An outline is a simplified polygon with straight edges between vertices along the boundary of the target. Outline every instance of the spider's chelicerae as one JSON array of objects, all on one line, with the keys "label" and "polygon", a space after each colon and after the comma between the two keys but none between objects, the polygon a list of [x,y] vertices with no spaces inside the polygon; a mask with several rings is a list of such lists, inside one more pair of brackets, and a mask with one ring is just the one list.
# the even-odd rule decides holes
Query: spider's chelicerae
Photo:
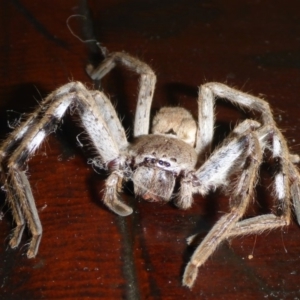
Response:
[{"label": "spider's chelicerae", "polygon": [[[299,161],[298,155],[290,154],[284,137],[276,126],[268,103],[261,99],[239,91],[220,83],[206,83],[200,87],[198,99],[198,121],[196,122],[188,111],[179,107],[164,107],[155,115],[150,134],[149,129],[151,104],[156,80],[156,76],[148,65],[125,53],[113,53],[108,55],[102,64],[96,68],[89,66],[87,70],[92,79],[100,79],[118,64],[124,65],[128,68],[140,74],[139,90],[133,130],[134,140],[129,144],[124,130],[110,101],[103,92],[87,89],[81,82],[71,82],[52,92],[28,118],[19,127],[14,130],[0,148],[2,188],[7,194],[7,200],[11,208],[16,227],[10,239],[10,247],[18,247],[26,222],[32,235],[27,255],[30,259],[37,254],[42,232],[42,228],[30,186],[25,171],[27,162],[49,133],[54,131],[58,123],[70,107],[77,110],[81,123],[98,155],[94,162],[110,172],[105,184],[103,203],[120,217],[132,214],[132,209],[120,200],[119,193],[124,181],[133,180],[135,194],[145,200],[166,202],[171,199],[176,183],[180,186],[173,202],[180,208],[187,209],[193,205],[193,194],[207,195],[209,191],[222,188],[230,194],[230,212],[221,217],[195,251],[185,270],[182,284],[191,288],[196,278],[198,269],[208,258],[222,241],[240,235],[256,233],[288,225],[291,219],[291,209],[294,208],[299,223],[300,220],[300,176],[294,164]],[[226,99],[237,106],[254,112],[260,117],[256,120],[247,119],[236,126],[232,132],[219,147],[210,154],[210,150],[214,132],[214,106],[216,97]],[[242,219],[253,196],[260,165],[266,158],[274,167],[273,186],[275,202],[274,207],[275,212],[246,219]],[[188,242],[192,242],[194,237],[189,237]]]}]

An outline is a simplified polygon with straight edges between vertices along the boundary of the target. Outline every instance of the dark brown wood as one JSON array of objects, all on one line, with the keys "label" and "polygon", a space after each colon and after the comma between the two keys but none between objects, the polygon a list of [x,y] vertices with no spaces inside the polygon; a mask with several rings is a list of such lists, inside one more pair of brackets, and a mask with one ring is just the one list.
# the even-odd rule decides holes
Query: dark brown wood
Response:
[{"label": "dark brown wood", "polygon": [[[130,202],[135,211],[132,216],[121,218],[108,211],[101,203],[101,192],[105,176],[97,175],[86,163],[89,154],[88,150],[82,151],[76,144],[76,134],[82,130],[71,130],[73,123],[68,119],[56,134],[52,135],[29,163],[29,173],[44,231],[39,253],[35,259],[27,260],[25,253],[29,235],[25,236],[18,250],[11,250],[8,246],[9,235],[13,227],[10,211],[4,204],[5,194],[1,194],[2,212],[0,224],[0,299],[11,299],[298,299],[300,295],[300,230],[294,222],[287,228],[260,235],[239,238],[223,244],[200,270],[195,286],[191,291],[181,286],[181,274],[194,249],[186,245],[186,237],[200,231],[202,239],[223,212],[228,211],[228,200],[220,194],[214,194],[207,198],[195,197],[194,207],[187,211],[178,210],[171,205],[148,203],[133,199],[130,186],[125,190],[124,199]],[[158,80],[153,107],[154,111],[162,105],[182,105],[196,113],[197,86],[204,82],[219,81],[268,99],[293,152],[300,153],[299,124],[300,117],[299,96],[300,66],[300,13],[298,1],[195,1],[88,1],[44,1],[12,0],[0,2],[0,73],[0,122],[2,139],[9,130],[7,124],[15,119],[7,111],[28,112],[52,90],[72,80],[78,80],[91,85],[85,70],[86,63],[101,61],[101,56],[93,43],[85,44],[76,39],[67,28],[66,21],[70,15],[91,12],[86,20],[72,19],[70,23],[74,31],[84,39],[95,38],[111,51],[126,51],[150,64],[157,73]],[[116,70],[103,81],[104,88],[117,106],[127,128],[131,125],[135,104],[137,77],[128,72]],[[218,131],[220,137],[244,115],[228,105],[219,105],[217,109]],[[263,180],[257,190],[258,211],[267,212],[266,204],[270,199],[270,190],[265,190],[268,180]],[[250,209],[248,214],[253,216],[254,210]]]}]

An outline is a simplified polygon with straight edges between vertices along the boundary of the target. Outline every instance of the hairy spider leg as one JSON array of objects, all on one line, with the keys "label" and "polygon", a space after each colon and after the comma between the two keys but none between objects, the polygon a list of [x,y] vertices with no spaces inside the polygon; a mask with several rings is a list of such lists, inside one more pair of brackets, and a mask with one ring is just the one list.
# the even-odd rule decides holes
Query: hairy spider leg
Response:
[{"label": "hairy spider leg", "polygon": [[[183,277],[183,285],[191,288],[193,285],[197,276],[198,269],[216,249],[235,225],[244,214],[253,195],[254,189],[256,183],[259,167],[262,160],[262,153],[258,138],[255,131],[249,131],[217,150],[207,162],[204,166],[199,169],[196,173],[200,186],[195,188],[201,194],[207,192],[207,185],[218,186],[222,184],[214,175],[214,173],[223,174],[223,183],[227,179],[229,175],[233,173],[235,168],[240,164],[239,169],[242,169],[239,179],[232,192],[231,197],[231,203],[232,207],[231,211],[223,216],[214,226],[195,251],[185,269]],[[238,162],[232,167],[232,161]],[[209,180],[208,184],[205,180]]]},{"label": "hairy spider leg", "polygon": [[90,65],[87,68],[87,72],[93,80],[98,80],[105,76],[109,72],[113,69],[116,65],[121,64],[140,75],[139,86],[139,91],[136,109],[134,124],[134,129],[133,133],[135,137],[146,134],[149,134],[150,120],[150,112],[155,86],[156,80],[156,76],[152,69],[145,63],[125,53],[121,52],[114,52],[116,53],[109,54],[103,62],[99,66],[95,68]]},{"label": "hairy spider leg", "polygon": [[228,234],[228,238],[234,237],[240,235],[244,235],[257,233],[261,233],[266,230],[269,230],[289,225],[291,218],[291,204],[290,197],[293,200],[294,208],[298,223],[300,223],[300,202],[299,198],[300,192],[300,178],[298,170],[289,159],[289,154],[287,145],[280,131],[276,128],[267,126],[259,131],[265,131],[265,138],[273,137],[271,148],[272,152],[272,158],[274,166],[274,192],[275,201],[274,209],[277,210],[277,214],[272,213],[255,217],[238,222]]},{"label": "hairy spider leg", "polygon": [[214,131],[214,107],[216,98],[221,98],[227,100],[238,107],[252,111],[258,112],[260,115],[260,121],[262,125],[268,124],[271,125],[275,125],[272,113],[268,103],[254,96],[244,93],[220,83],[215,82],[211,82],[200,86],[198,98],[198,127],[195,150],[203,159],[210,154]]},{"label": "hairy spider leg", "polygon": [[[86,89],[83,84],[76,82],[72,82],[63,86],[49,95],[41,105],[48,104],[43,108],[44,114],[40,119],[35,112],[36,118],[31,121],[33,125],[27,131],[21,128],[28,125],[27,121],[11,134],[12,139],[20,132],[24,132],[19,144],[7,159],[6,173],[4,183],[4,188],[7,192],[7,200],[11,207],[14,219],[19,222],[16,229],[13,233],[10,244],[13,248],[18,246],[23,231],[24,223],[23,213],[32,236],[27,254],[28,258],[36,256],[42,232],[42,228],[34,201],[29,183],[24,171],[24,165],[43,141],[56,127],[68,108],[74,106],[78,111],[79,117],[92,143],[105,165],[110,163],[108,162],[119,160],[120,155],[118,145],[126,145],[126,136],[121,124],[106,124],[107,115],[103,116],[102,111],[98,106],[100,102],[104,105],[109,102],[103,94],[99,92],[92,92]],[[119,133],[120,141],[116,142],[112,136],[111,129],[116,127]],[[116,115],[115,111],[106,107],[105,111],[109,111],[110,115],[116,122],[120,122]]]},{"label": "hairy spider leg", "polygon": [[207,195],[209,191],[215,190],[219,187],[226,185],[228,182],[228,177],[238,169],[238,171],[244,162],[244,158],[242,154],[247,144],[247,140],[244,133],[253,131],[260,127],[260,123],[254,120],[246,120],[236,126],[232,132],[223,143],[223,144],[216,149],[214,151],[206,162],[195,172],[191,172],[182,177],[180,184],[180,188],[177,197],[174,201],[177,207],[183,209],[187,209],[191,207],[193,203],[193,194],[199,193],[203,196]]},{"label": "hairy spider leg", "polygon": [[[192,287],[197,274],[197,268],[201,266],[214,251],[223,240],[237,236],[258,233],[280,227],[287,226],[290,222],[291,216],[290,197],[292,197],[297,218],[299,224],[299,213],[300,203],[299,199],[300,183],[300,177],[298,172],[292,161],[290,161],[290,156],[286,142],[279,130],[271,125],[266,125],[256,130],[258,145],[252,154],[259,150],[261,152],[260,158],[253,155],[246,157],[246,167],[249,163],[250,159],[260,166],[263,150],[267,147],[272,150],[272,160],[275,165],[274,184],[274,195],[276,200],[275,207],[278,211],[278,214],[270,214],[259,216],[244,220],[238,221],[243,215],[247,206],[241,206],[242,201],[236,196],[242,192],[246,193],[244,196],[248,203],[253,192],[257,178],[257,172],[248,172],[248,175],[244,170],[238,185],[243,184],[240,188],[235,188],[234,193],[230,199],[230,206],[231,212],[220,219],[217,223],[205,238],[197,249],[186,269],[182,284]],[[248,127],[258,126],[250,120],[246,120],[234,129],[232,134],[240,134]],[[243,174],[247,175],[252,182],[250,185],[242,182],[243,178]],[[196,235],[187,238],[188,244],[192,243]],[[233,219],[232,215],[238,209],[239,217]],[[220,150],[217,150],[212,155],[213,158]],[[216,161],[223,165],[219,157]],[[205,167],[201,171],[206,174]],[[214,169],[211,165],[207,170]],[[270,137],[272,142],[268,144]],[[199,173],[198,178],[202,178]],[[209,178],[213,179],[210,174]]]}]

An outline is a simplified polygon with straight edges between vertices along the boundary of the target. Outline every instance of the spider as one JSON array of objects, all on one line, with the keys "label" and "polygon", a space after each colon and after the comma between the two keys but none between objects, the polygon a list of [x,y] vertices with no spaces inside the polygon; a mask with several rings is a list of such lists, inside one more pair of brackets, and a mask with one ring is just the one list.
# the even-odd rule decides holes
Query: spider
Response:
[{"label": "spider", "polygon": [[[108,171],[109,175],[105,183],[103,202],[110,210],[121,216],[129,216],[134,211],[127,204],[123,203],[119,196],[123,183],[129,180],[133,182],[135,195],[148,201],[167,202],[172,198],[178,208],[187,209],[191,207],[193,202],[193,194],[205,195],[219,188],[230,195],[229,202],[230,211],[221,217],[196,249],[185,269],[183,277],[183,285],[192,288],[199,268],[224,240],[238,236],[256,233],[288,225],[291,219],[292,206],[300,224],[300,176],[294,164],[299,162],[299,156],[290,153],[285,139],[276,125],[268,103],[261,99],[242,92],[220,83],[206,83],[199,88],[198,105],[198,122],[194,120],[190,112],[180,107],[162,107],[153,119],[151,133],[149,133],[151,105],[157,76],[147,64],[123,52],[109,53],[98,68],[89,65],[86,70],[92,79],[101,79],[117,65],[123,65],[140,75],[139,88],[133,131],[133,141],[129,143],[124,129],[111,102],[102,91],[87,89],[81,82],[71,82],[60,87],[43,100],[37,110],[12,132],[0,147],[2,189],[6,191],[8,203],[11,209],[16,225],[9,243],[12,248],[18,247],[26,223],[32,236],[27,253],[28,259],[36,256],[42,234],[42,228],[26,172],[26,163],[47,136],[54,131],[68,109],[77,110],[79,118],[97,154],[94,164]],[[257,120],[247,119],[237,125],[221,145],[211,153],[211,147],[214,131],[214,106],[216,98],[226,99],[236,106],[257,113]],[[243,219],[247,208],[254,195],[255,186],[258,180],[259,167],[267,159],[273,166],[274,212],[249,218]],[[175,184],[179,186],[178,191],[173,198]],[[189,244],[194,240],[193,236],[187,239]]]}]

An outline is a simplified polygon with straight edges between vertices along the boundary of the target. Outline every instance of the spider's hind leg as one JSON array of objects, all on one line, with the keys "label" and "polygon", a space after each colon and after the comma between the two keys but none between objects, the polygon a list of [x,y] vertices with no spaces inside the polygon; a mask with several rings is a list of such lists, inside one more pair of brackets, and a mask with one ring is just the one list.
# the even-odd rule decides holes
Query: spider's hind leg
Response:
[{"label": "spider's hind leg", "polygon": [[250,234],[261,233],[264,231],[278,228],[289,225],[291,218],[291,205],[290,198],[293,198],[294,206],[298,223],[300,223],[300,200],[299,196],[300,188],[300,176],[298,171],[290,160],[290,156],[286,142],[280,131],[275,127],[270,126],[266,126],[260,130],[262,139],[268,139],[268,137],[272,136],[272,143],[271,147],[272,153],[272,158],[274,166],[274,190],[275,204],[273,209],[274,213],[262,215],[243,220],[237,223],[228,234],[227,238],[231,238],[237,236]]}]

